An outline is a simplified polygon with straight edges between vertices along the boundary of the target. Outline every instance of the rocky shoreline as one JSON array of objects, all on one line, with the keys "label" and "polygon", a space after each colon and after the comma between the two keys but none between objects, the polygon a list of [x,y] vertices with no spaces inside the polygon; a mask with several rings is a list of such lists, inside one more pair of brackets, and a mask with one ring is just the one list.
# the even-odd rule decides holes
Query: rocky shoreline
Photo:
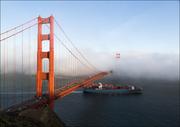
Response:
[{"label": "rocky shoreline", "polygon": [[28,109],[18,112],[8,112],[0,111],[0,123],[1,127],[65,127],[65,125],[57,115],[56,115],[47,105],[37,109],[32,108]]}]

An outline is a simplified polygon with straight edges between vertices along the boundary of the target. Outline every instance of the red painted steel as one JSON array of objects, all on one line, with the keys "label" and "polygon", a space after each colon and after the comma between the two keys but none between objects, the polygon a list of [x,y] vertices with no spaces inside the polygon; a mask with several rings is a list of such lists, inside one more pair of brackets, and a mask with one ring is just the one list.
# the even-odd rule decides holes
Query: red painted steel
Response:
[{"label": "red painted steel", "polygon": [[50,45],[49,60],[49,86],[48,84],[49,88],[49,93],[50,99],[53,99],[54,97],[54,17],[52,16],[50,16]]},{"label": "red painted steel", "polygon": [[[37,67],[36,86],[36,95],[37,97],[41,97],[42,95],[42,80],[48,80],[48,92],[50,101],[55,100],[53,99],[61,98],[67,95],[81,87],[84,87],[90,85],[92,82],[101,78],[108,74],[108,72],[102,72],[86,79],[82,81],[75,84],[75,85],[72,83],[62,88],[55,91],[54,88],[54,18],[55,17],[51,16],[47,18],[41,18],[39,15],[38,20],[38,43],[37,62]],[[42,59],[44,58],[48,58],[49,60],[49,71],[48,73],[42,72]],[[45,40],[49,40],[49,46],[50,48],[48,52],[42,52],[42,41]],[[47,24],[49,23],[50,25],[50,33],[48,34],[42,34],[42,26],[43,24]]]},{"label": "red painted steel", "polygon": [[[41,18],[39,15],[38,20],[38,43],[37,60],[37,67],[36,84],[36,95],[37,97],[41,97],[42,95],[42,80],[48,80],[48,86],[49,98],[53,100],[54,96],[54,18],[55,17],[51,16],[47,18]],[[50,72],[46,73],[42,71],[42,59],[44,58],[48,58],[49,60],[49,71]],[[50,48],[48,52],[43,52],[42,49],[42,41],[44,40],[49,40],[49,46]],[[50,24],[50,33],[48,34],[42,34],[42,25],[44,24]]]},{"label": "red painted steel", "polygon": [[65,90],[59,89],[58,88],[55,92],[55,99],[64,97],[65,96],[80,88],[81,87],[85,87],[91,85],[92,82],[102,78],[110,73],[106,72],[102,72],[100,73],[99,73],[93,76],[88,78],[81,82],[71,87],[68,85],[67,84],[67,88],[62,88]]},{"label": "red painted steel", "polygon": [[[102,78],[112,72],[101,72],[93,76],[89,77],[86,79],[78,81],[74,81],[59,89],[54,90],[54,18],[55,17],[51,16],[47,18],[43,18],[39,16],[38,18],[38,22],[37,23],[30,26],[7,37],[2,39],[4,40],[13,36],[23,31],[32,27],[33,26],[38,24],[38,40],[37,59],[37,65],[36,84],[36,97],[29,100],[17,106],[14,106],[18,108],[19,106],[26,107],[38,107],[48,103],[51,107],[53,107],[55,98],[56,99],[61,98],[67,95],[80,88],[81,87],[86,87],[91,85],[92,83],[93,82]],[[48,80],[48,97],[47,95],[43,95],[42,97],[42,81],[44,80]],[[42,61],[44,58],[48,58],[49,62],[49,72],[43,72],[42,67]],[[44,24],[50,24],[50,30],[49,34],[42,34],[42,25]],[[43,52],[42,47],[42,41],[49,41],[49,51]],[[75,55],[64,45],[65,48],[79,61],[84,65],[79,58]],[[83,56],[75,46],[76,50],[81,54],[82,58]],[[89,63],[85,58],[84,58],[87,63]],[[120,54],[118,54],[116,55],[120,57]]]}]

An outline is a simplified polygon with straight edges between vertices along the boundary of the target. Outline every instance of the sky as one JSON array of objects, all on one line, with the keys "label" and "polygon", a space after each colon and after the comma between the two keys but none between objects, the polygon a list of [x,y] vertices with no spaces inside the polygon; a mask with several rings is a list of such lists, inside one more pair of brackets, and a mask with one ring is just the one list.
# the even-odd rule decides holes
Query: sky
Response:
[{"label": "sky", "polygon": [[[179,5],[179,1],[85,1],[87,2],[79,1],[28,1],[29,2],[21,1],[1,1],[1,32],[20,24],[24,23],[28,20],[38,16],[46,17],[53,15],[61,25],[74,43],[85,55],[93,64],[103,69],[111,69],[116,64],[115,55],[116,52],[121,53],[121,58],[118,67],[125,74],[131,76],[135,75],[140,77],[144,75],[151,76],[168,77],[174,78],[179,76]],[[93,59],[95,54],[99,61]]]}]

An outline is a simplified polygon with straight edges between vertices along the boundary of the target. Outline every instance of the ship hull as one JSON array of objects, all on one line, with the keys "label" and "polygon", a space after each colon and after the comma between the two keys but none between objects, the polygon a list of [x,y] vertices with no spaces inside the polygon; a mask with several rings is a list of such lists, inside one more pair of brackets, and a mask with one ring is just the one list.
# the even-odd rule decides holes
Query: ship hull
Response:
[{"label": "ship hull", "polygon": [[100,90],[99,88],[98,90],[92,89],[84,89],[84,93],[90,93],[105,94],[139,94],[142,92],[137,90],[122,89],[114,89],[110,90],[112,89],[106,89],[108,90],[104,89]]}]

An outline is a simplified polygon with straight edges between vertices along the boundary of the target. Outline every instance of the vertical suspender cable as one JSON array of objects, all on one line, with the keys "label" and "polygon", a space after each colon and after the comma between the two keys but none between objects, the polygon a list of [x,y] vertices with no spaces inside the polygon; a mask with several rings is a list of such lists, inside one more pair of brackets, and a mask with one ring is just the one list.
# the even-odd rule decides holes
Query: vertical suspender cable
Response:
[{"label": "vertical suspender cable", "polygon": [[[9,62],[8,64],[9,60],[9,55],[8,48],[9,50],[8,45],[9,47],[8,43],[9,45],[9,40],[7,40],[7,45],[6,49],[7,47],[6,54],[6,61],[7,59],[6,68],[7,66],[6,71],[6,86],[7,96],[7,100],[9,100],[9,86],[8,88],[9,84],[9,80],[8,82],[9,78],[8,80],[9,72],[8,73],[9,68]],[[7,107],[9,105],[9,101],[7,101]]]},{"label": "vertical suspender cable", "polygon": [[[0,42],[0,84],[1,84],[0,87],[0,110],[2,106],[2,93],[1,95],[2,91],[2,82],[3,84],[2,77],[2,47],[1,46],[2,46]],[[1,34],[0,36],[0,41],[1,39]]]},{"label": "vertical suspender cable", "polygon": [[[31,90],[31,86],[30,88],[31,84],[31,80],[30,67],[30,48],[31,44],[30,46],[31,41],[30,38],[31,38],[30,33],[31,35],[31,27],[28,31],[28,53],[27,51],[28,57],[28,62],[27,66],[28,68],[27,72],[29,73],[27,73],[28,79],[28,86],[26,91],[28,92],[29,91],[30,92]],[[27,94],[31,94],[29,93],[27,93]],[[29,95],[28,97],[30,97]]]},{"label": "vertical suspender cable", "polygon": [[[4,99],[3,103],[3,107],[6,107],[6,98],[7,100],[6,96],[7,92],[6,94],[6,43],[3,44],[3,50],[4,48],[3,53],[3,62],[4,60],[3,65],[3,101]],[[7,41],[6,39],[5,43]]]},{"label": "vertical suspender cable", "polygon": [[[23,52],[24,54],[23,49],[23,36],[24,36],[22,31],[22,36],[21,40],[22,38],[21,43],[21,53],[22,51],[21,58],[21,68],[22,66],[21,71],[21,77],[22,79],[24,75],[23,74],[23,54],[24,56]],[[21,80],[21,100],[22,102],[24,98],[23,97],[23,80]],[[23,31],[23,27],[22,25],[22,29]]]},{"label": "vertical suspender cable", "polygon": [[[13,100],[14,98],[13,102],[16,103],[16,84],[17,86],[16,81],[16,36],[14,36],[13,41],[13,50],[14,48],[13,52],[14,50],[13,54],[13,58],[11,58],[15,61],[13,61],[13,65],[11,66],[15,66],[13,68],[12,75],[13,73],[13,82],[15,83],[12,83],[13,89],[12,93],[13,91],[14,93],[13,92],[14,95]],[[16,32],[16,29],[15,30]]]},{"label": "vertical suspender cable", "polygon": [[[60,61],[60,52],[61,50],[59,45],[59,50],[57,51],[58,55],[59,56],[57,60],[58,60],[58,82],[59,86],[57,87],[60,87],[60,79],[61,81],[60,77],[60,73],[61,69],[60,71],[61,66]],[[57,45],[57,47],[58,47],[58,46]]]},{"label": "vertical suspender cable", "polygon": [[7,40],[7,44],[6,49],[7,47],[6,54],[6,61],[7,59],[6,63],[7,61],[6,65],[7,69],[6,67],[6,84],[7,98],[7,107],[9,104],[9,100],[8,102],[9,98],[9,86],[8,88],[9,83],[8,78],[9,74],[8,70],[9,66],[8,63],[9,59],[8,61],[9,57],[8,55],[9,55],[8,51],[9,47],[8,49],[9,44],[8,46],[9,42],[9,40]]}]

